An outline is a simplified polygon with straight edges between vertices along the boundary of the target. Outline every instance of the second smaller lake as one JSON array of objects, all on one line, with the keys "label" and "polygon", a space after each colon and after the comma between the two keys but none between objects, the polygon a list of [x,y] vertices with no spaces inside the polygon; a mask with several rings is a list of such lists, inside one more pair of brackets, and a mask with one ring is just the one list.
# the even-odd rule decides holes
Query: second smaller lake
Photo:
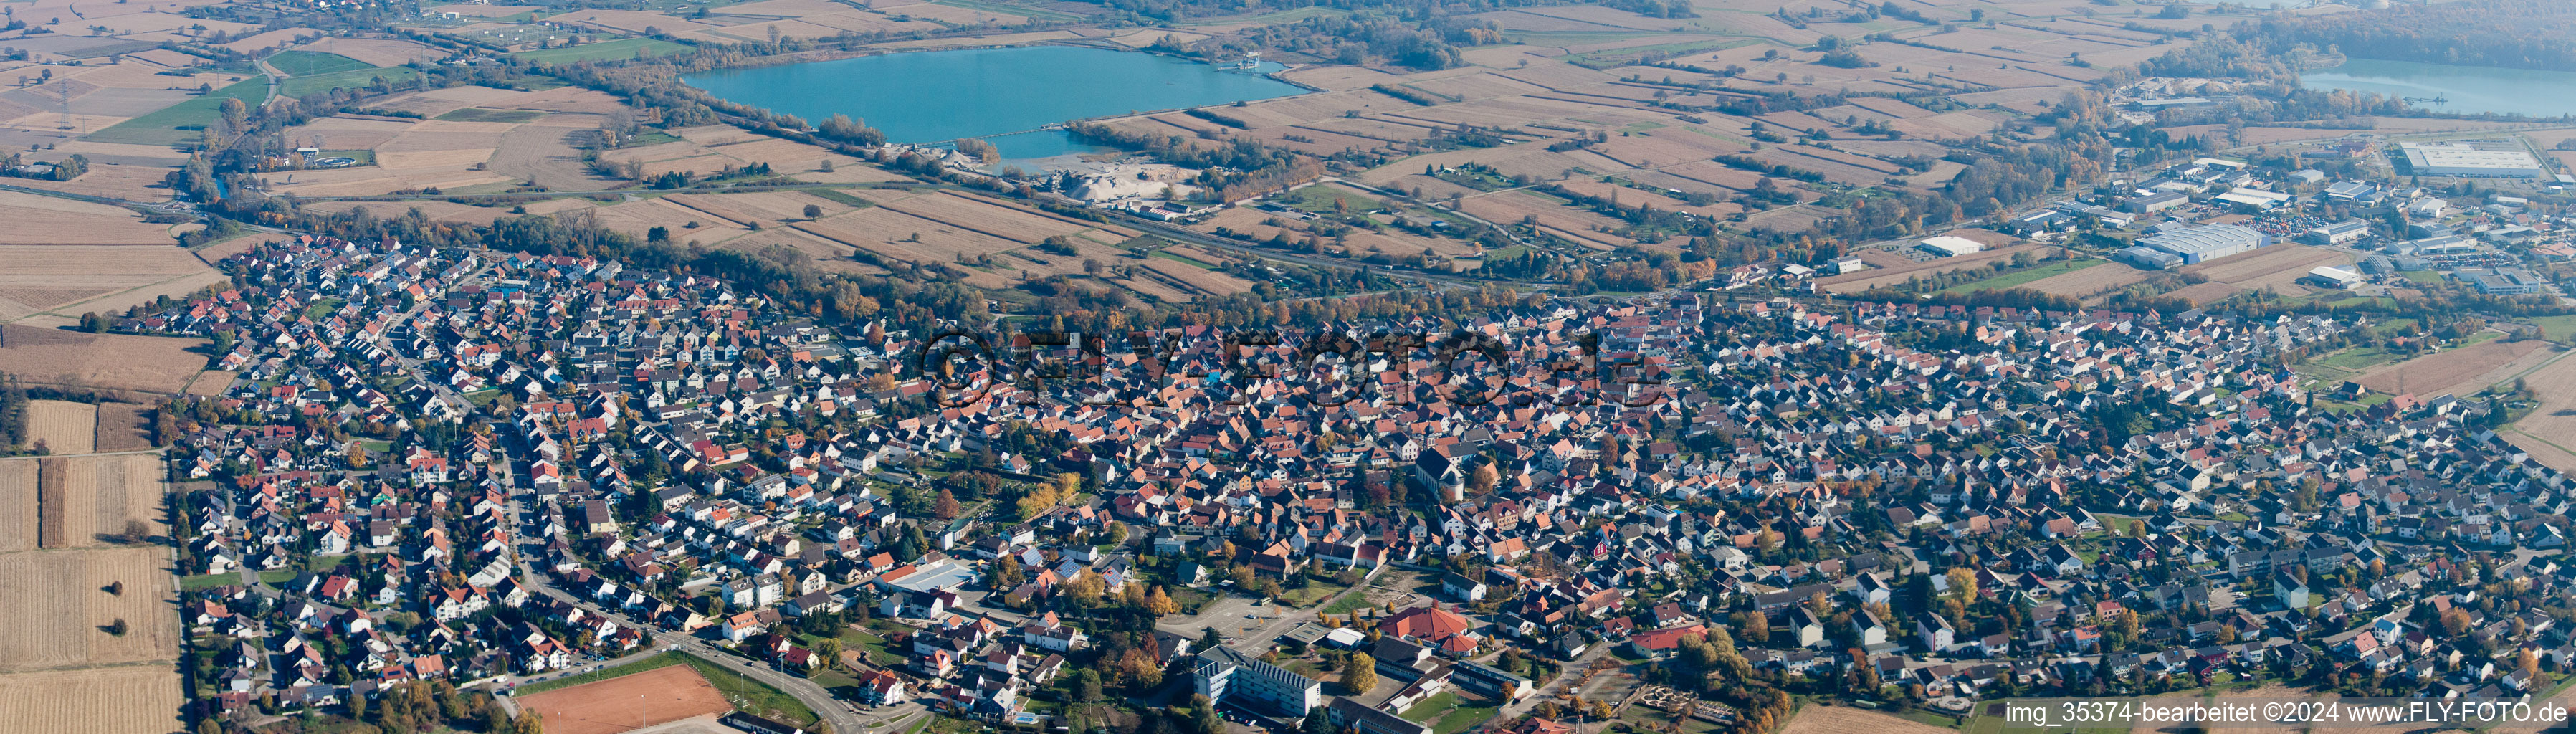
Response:
[{"label": "second smaller lake", "polygon": [[2570,72],[2361,59],[2351,59],[2342,65],[2303,73],[2301,83],[2305,88],[2378,93],[2385,96],[2446,99],[2444,103],[2417,102],[2413,105],[2429,111],[2466,114],[2487,113],[2553,116],[2576,114],[2576,72]]}]

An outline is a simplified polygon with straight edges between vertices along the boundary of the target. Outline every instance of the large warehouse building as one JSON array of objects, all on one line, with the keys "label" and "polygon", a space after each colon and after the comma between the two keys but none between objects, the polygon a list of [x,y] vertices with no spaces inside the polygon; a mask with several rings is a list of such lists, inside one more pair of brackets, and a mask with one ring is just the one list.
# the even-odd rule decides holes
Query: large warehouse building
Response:
[{"label": "large warehouse building", "polygon": [[2139,240],[2139,245],[2170,254],[2186,265],[2249,251],[2272,244],[2270,236],[2254,229],[2231,225],[2203,225],[2177,229]]},{"label": "large warehouse building", "polygon": [[2401,143],[2400,147],[2415,175],[2481,177],[2531,178],[2545,175],[2538,161],[2517,143],[2479,145],[2469,141],[2443,141],[2436,143]]}]

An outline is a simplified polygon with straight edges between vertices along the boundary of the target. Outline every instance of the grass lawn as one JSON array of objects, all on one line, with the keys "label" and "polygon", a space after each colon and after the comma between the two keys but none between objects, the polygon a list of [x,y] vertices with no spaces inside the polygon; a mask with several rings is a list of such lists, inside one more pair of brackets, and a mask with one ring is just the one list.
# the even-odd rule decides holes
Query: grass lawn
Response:
[{"label": "grass lawn", "polygon": [[524,696],[639,673],[683,663],[684,653],[667,652],[634,662],[618,666],[517,687],[512,693],[516,696]]},{"label": "grass lawn", "polygon": [[[179,588],[183,591],[194,591],[241,583],[241,575],[237,572],[207,574],[182,577],[179,581]],[[283,583],[292,579],[299,572],[294,569],[282,569],[271,571],[262,571],[259,575],[263,582],[271,584]]]},{"label": "grass lawn", "polygon": [[1166,586],[1167,594],[1177,603],[1185,614],[1194,614],[1216,598],[1213,594],[1191,587],[1176,585]]},{"label": "grass lawn", "polygon": [[1364,592],[1354,592],[1342,596],[1320,612],[1324,614],[1341,615],[1349,614],[1369,607],[1367,596]]},{"label": "grass lawn", "polygon": [[2443,282],[2443,278],[2438,271],[2430,270],[2414,270],[2410,271],[2400,271],[2401,275],[2413,282],[2427,284],[2437,284]]},{"label": "grass lawn", "polygon": [[1403,719],[1418,722],[1426,722],[1434,720],[1457,706],[1459,702],[1455,692],[1444,690],[1400,713]]},{"label": "grass lawn", "polygon": [[393,67],[379,68],[369,67],[311,75],[291,75],[282,86],[282,94],[294,97],[337,89],[365,87],[373,83],[375,79],[382,78],[390,82],[410,80],[419,76],[419,71],[406,67]]},{"label": "grass lawn", "polygon": [[856,630],[846,630],[841,636],[845,649],[856,650],[864,650],[868,660],[878,665],[892,667],[902,662],[902,657],[889,651],[885,639],[879,635]]},{"label": "grass lawn", "polygon": [[324,150],[316,158],[343,157],[351,158],[354,162],[351,167],[375,166],[374,151],[361,149],[359,150]]},{"label": "grass lawn", "polygon": [[691,47],[673,42],[643,38],[628,38],[611,41],[571,47],[518,52],[509,55],[526,61],[552,63],[571,63],[579,61],[594,61],[635,58],[639,53],[646,56],[664,56],[690,51]]},{"label": "grass lawn", "polygon": [[871,201],[842,191],[831,189],[807,189],[806,193],[855,208],[868,208],[876,205]]},{"label": "grass lawn", "polygon": [[2078,271],[2106,263],[2105,260],[2087,258],[2047,263],[2042,265],[1944,289],[1939,293],[1948,294],[1961,294],[1987,290],[2005,290],[2049,277]]},{"label": "grass lawn", "polygon": [[1316,185],[1297,189],[1278,199],[1279,203],[1295,208],[1316,213],[1331,213],[1335,211],[1335,202],[1340,200],[1350,213],[1362,213],[1382,208],[1382,204],[1378,200],[1344,189],[1327,185]]},{"label": "grass lawn", "polygon": [[1191,258],[1158,250],[1150,254],[1150,257],[1178,262],[1202,269],[1215,270],[1218,266]]},{"label": "grass lawn", "polygon": [[1301,658],[1287,661],[1283,668],[1314,680],[1328,682],[1337,680],[1336,676],[1329,675],[1322,668],[1319,661],[1311,659]]},{"label": "grass lawn", "polygon": [[133,118],[88,135],[83,139],[97,142],[157,145],[174,145],[198,140],[204,126],[218,119],[222,99],[237,98],[253,108],[265,101],[268,78],[260,74],[157,111]]},{"label": "grass lawn", "polygon": [[2316,361],[2326,366],[2349,371],[2357,372],[2392,361],[2398,356],[2384,348],[2376,347],[2355,347],[2337,351]]},{"label": "grass lawn", "polygon": [[529,110],[500,110],[469,107],[455,110],[438,116],[434,119],[451,121],[523,123],[533,121],[545,115],[544,112]]},{"label": "grass lawn", "polygon": [[270,66],[291,77],[375,68],[371,65],[345,56],[314,51],[283,51],[267,59]]},{"label": "grass lawn", "polygon": [[1404,718],[1431,725],[1435,734],[1457,734],[1493,718],[1499,708],[1489,705],[1469,705],[1457,699],[1454,692],[1442,692],[1406,711]]},{"label": "grass lawn", "polygon": [[2542,329],[2543,338],[2556,340],[2576,336],[2576,315],[2561,315],[2557,316],[2546,316],[2524,319]]},{"label": "grass lawn", "polygon": [[304,312],[306,317],[318,320],[328,314],[337,310],[346,303],[344,299],[330,298],[324,298],[313,302]]},{"label": "grass lawn", "polygon": [[743,675],[734,667],[674,652],[684,659],[687,664],[696,669],[721,691],[737,709],[763,716],[811,730],[819,720],[818,716],[804,704],[785,692]]},{"label": "grass lawn", "polygon": [[1306,587],[1284,591],[1279,598],[1280,603],[1289,606],[1303,608],[1319,604],[1349,589],[1350,587],[1330,582],[1310,579]]}]

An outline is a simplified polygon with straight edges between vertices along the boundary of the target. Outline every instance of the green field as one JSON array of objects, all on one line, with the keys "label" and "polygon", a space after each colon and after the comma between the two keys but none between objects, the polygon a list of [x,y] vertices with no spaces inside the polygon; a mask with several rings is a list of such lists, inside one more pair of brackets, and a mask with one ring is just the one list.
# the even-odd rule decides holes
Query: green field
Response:
[{"label": "green field", "polygon": [[1298,189],[1276,200],[1283,205],[1315,213],[1331,213],[1335,211],[1335,202],[1340,201],[1350,214],[1359,214],[1382,208],[1382,203],[1372,198],[1344,189],[1327,185],[1316,185]]},{"label": "green field", "polygon": [[581,61],[597,61],[635,58],[639,52],[646,56],[662,56],[691,51],[691,46],[648,38],[628,38],[618,40],[571,47],[518,52],[509,55],[526,61],[550,63],[571,63]]},{"label": "green field", "polygon": [[1370,606],[1366,592],[1354,592],[1345,595],[1324,608],[1321,613],[1331,615],[1344,615],[1352,613]]},{"label": "green field", "polygon": [[2559,315],[2528,318],[2522,320],[2539,327],[2542,331],[2542,337],[2546,339],[2562,341],[2576,335],[2576,315]]},{"label": "green field", "polygon": [[533,121],[544,116],[544,112],[529,110],[500,110],[470,107],[455,110],[438,116],[434,119],[450,121],[523,123]]},{"label": "green field", "polygon": [[2105,263],[2105,260],[2087,258],[2048,263],[2038,266],[1944,289],[1939,293],[1948,294],[1962,294],[1988,290],[2004,290],[2024,285],[2041,279],[2078,271]]},{"label": "green field", "polygon": [[376,78],[382,78],[390,82],[406,81],[421,76],[417,70],[407,67],[366,67],[358,69],[345,70],[311,75],[293,75],[284,81],[282,95],[295,97],[342,88],[368,87]]},{"label": "green field", "polygon": [[786,692],[743,675],[734,667],[679,653],[670,653],[682,657],[688,665],[696,669],[721,691],[737,709],[810,730],[814,728],[819,719],[815,712]]},{"label": "green field", "polygon": [[1489,705],[1466,705],[1455,692],[1443,691],[1402,712],[1401,718],[1431,725],[1435,734],[1455,734],[1492,718],[1497,711],[1497,707]]},{"label": "green field", "polygon": [[265,101],[268,78],[261,74],[162,109],[137,117],[88,135],[83,139],[97,142],[157,145],[173,145],[197,141],[204,126],[218,119],[222,99],[237,98],[254,107]]},{"label": "green field", "polygon": [[1002,15],[1015,15],[1039,20],[1058,21],[1074,21],[1081,20],[1082,16],[1064,12],[1025,6],[985,2],[977,0],[932,0],[932,4],[976,10]]},{"label": "green field", "polygon": [[351,58],[334,54],[306,51],[285,51],[268,58],[269,65],[290,77],[331,73],[376,68],[371,65]]},{"label": "green field", "polygon": [[1283,591],[1277,602],[1290,607],[1303,608],[1320,604],[1339,595],[1352,587],[1316,579],[1309,579],[1305,587]]},{"label": "green field", "polygon": [[842,191],[831,189],[809,189],[806,193],[829,200],[856,208],[866,208],[876,206],[872,201]]},{"label": "green field", "polygon": [[526,696],[567,687],[605,680],[681,664],[686,656],[679,653],[663,653],[634,662],[600,670],[568,676],[533,684],[523,685],[513,689],[513,696]]}]

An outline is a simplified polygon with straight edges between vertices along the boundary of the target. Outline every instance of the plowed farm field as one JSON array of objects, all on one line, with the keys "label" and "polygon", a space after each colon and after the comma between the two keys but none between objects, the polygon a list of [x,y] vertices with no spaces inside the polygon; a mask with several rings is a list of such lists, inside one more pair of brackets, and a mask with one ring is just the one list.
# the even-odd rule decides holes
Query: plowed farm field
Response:
[{"label": "plowed farm field", "polygon": [[44,532],[39,544],[46,548],[106,547],[131,530],[139,530],[150,536],[167,533],[160,511],[164,493],[162,459],[155,453],[41,458],[40,524]]},{"label": "plowed farm field", "polygon": [[38,460],[30,458],[0,460],[0,554],[35,549],[36,543]]},{"label": "plowed farm field", "polygon": [[205,340],[161,337],[85,333],[16,325],[0,326],[0,371],[29,385],[135,391],[176,396],[203,370],[208,358],[191,350],[208,344]]}]

